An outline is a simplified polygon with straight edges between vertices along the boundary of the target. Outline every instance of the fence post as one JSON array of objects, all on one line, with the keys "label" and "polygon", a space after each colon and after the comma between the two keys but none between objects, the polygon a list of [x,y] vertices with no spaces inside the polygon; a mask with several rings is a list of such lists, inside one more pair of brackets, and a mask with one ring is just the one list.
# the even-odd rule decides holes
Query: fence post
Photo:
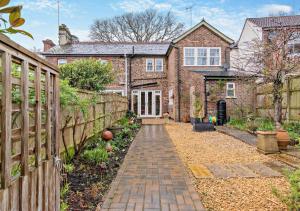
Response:
[{"label": "fence post", "polygon": [[11,166],[11,123],[12,105],[11,98],[12,84],[11,65],[12,67],[11,59],[11,55],[6,52],[2,54],[2,64],[3,68],[2,77],[2,91],[3,89],[2,96],[2,109],[1,113],[2,117],[1,142],[1,183],[1,187],[5,189],[10,185],[11,179],[11,172],[10,174]]},{"label": "fence post", "polygon": [[52,94],[53,92],[53,88],[51,82],[51,76],[49,71],[47,71],[46,74],[46,82],[45,86],[46,100],[46,158],[48,161],[51,157],[51,139],[52,141],[51,133],[52,135],[51,128],[51,107],[51,87],[52,89]]},{"label": "fence post", "polygon": [[37,168],[40,164],[41,160],[41,68],[39,65],[35,70],[35,151],[36,161],[35,165]]},{"label": "fence post", "polygon": [[286,110],[287,108],[286,114],[287,112],[287,121],[290,121],[290,105],[291,97],[290,93],[291,95],[290,90],[290,79],[288,76],[287,81],[287,87],[286,85],[287,89],[286,91],[287,99],[287,106]]}]

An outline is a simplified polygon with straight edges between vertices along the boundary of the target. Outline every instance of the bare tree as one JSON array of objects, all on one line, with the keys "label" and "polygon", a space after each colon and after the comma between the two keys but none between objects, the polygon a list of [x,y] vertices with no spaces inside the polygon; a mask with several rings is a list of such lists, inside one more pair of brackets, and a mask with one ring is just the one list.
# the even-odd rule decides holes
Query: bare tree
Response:
[{"label": "bare tree", "polygon": [[262,39],[256,39],[248,43],[243,48],[235,60],[233,67],[238,70],[247,72],[250,75],[261,80],[261,82],[267,84],[272,83],[273,87],[272,91],[274,108],[274,119],[277,128],[281,128],[282,118],[282,110],[283,90],[284,82],[287,76],[299,70],[300,66],[300,55],[293,50],[295,50],[294,41],[299,40],[300,38],[300,29],[282,26],[277,28],[276,30],[269,31],[267,35]]},{"label": "bare tree", "polygon": [[140,13],[127,13],[123,15],[114,17],[110,19],[102,20],[96,20],[90,28],[90,38],[96,41],[111,42],[140,42],[163,41],[168,41],[174,39],[182,33],[184,26],[182,23],[178,23],[175,17],[171,11],[165,14],[159,13],[155,10],[147,10]]}]

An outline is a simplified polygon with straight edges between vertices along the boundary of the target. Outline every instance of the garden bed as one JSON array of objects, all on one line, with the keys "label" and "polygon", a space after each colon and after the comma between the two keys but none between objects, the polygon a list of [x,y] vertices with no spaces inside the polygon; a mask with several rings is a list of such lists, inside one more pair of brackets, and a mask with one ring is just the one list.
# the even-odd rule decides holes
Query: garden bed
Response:
[{"label": "garden bed", "polygon": [[63,166],[66,172],[66,176],[61,185],[61,198],[62,202],[61,204],[62,210],[95,210],[98,205],[102,203],[103,197],[109,189],[111,183],[116,176],[118,171],[133,140],[141,125],[134,123],[129,125],[129,120],[124,118],[121,122],[121,125],[125,128],[117,134],[111,142],[112,147],[112,151],[108,153],[105,148],[106,143],[99,137],[95,137],[90,140],[83,149],[81,154]]}]

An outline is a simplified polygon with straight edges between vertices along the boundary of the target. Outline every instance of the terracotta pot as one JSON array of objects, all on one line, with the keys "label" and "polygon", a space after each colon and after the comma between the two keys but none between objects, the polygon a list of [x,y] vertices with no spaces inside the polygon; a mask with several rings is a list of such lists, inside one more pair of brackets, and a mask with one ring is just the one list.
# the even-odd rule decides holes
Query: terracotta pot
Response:
[{"label": "terracotta pot", "polygon": [[183,115],[183,122],[186,123],[190,122],[190,116],[186,114],[187,115]]},{"label": "terracotta pot", "polygon": [[277,139],[278,146],[280,150],[287,150],[287,146],[289,145],[290,141],[290,139],[287,131],[283,130],[278,130],[277,133],[276,137]]},{"label": "terracotta pot", "polygon": [[279,151],[276,135],[278,133],[271,131],[257,131],[257,147],[258,151],[263,153],[265,154],[278,153]]},{"label": "terracotta pot", "polygon": [[106,130],[106,132],[105,130],[102,134],[102,139],[106,140],[104,141],[109,141],[113,139],[113,135],[111,131]]}]

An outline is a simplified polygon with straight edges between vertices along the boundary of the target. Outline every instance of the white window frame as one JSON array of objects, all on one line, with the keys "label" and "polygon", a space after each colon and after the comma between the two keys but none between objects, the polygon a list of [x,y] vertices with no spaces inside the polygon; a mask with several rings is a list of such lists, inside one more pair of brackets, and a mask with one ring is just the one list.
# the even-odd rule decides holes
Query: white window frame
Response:
[{"label": "white window frame", "polygon": [[169,106],[175,105],[174,104],[174,96],[173,89],[169,89],[168,98],[169,96]]},{"label": "white window frame", "polygon": [[[67,59],[64,59],[62,58],[57,60],[57,65],[60,65],[67,64]],[[63,61],[65,62],[60,62]]]},{"label": "white window frame", "polygon": [[289,55],[291,56],[296,56],[300,55],[300,53],[295,53],[295,44],[300,44],[300,32],[295,32],[292,34],[296,34],[294,39],[289,41],[288,43],[288,47],[291,47],[293,52]]},{"label": "white window frame", "polygon": [[[146,61],[146,72],[154,72],[155,68],[155,62],[153,58],[147,58]],[[148,70],[148,61],[152,61],[152,69],[150,70]]]},{"label": "white window frame", "polygon": [[[156,58],[155,61],[155,72],[163,72],[164,67],[164,63],[163,58]],[[157,60],[161,60],[161,70],[157,70]]]},{"label": "white window frame", "polygon": [[[196,67],[197,66],[221,66],[222,54],[221,47],[184,47],[183,52],[184,50],[184,55],[183,62],[184,66]],[[219,64],[215,65],[210,65],[210,50],[213,49],[218,49],[219,51]],[[198,62],[198,49],[206,49],[207,55],[206,65],[199,65]],[[194,65],[190,65],[186,64],[186,49],[194,49]]]},{"label": "white window frame", "polygon": [[108,64],[108,60],[102,59],[97,60],[102,64],[105,65],[103,64]]},{"label": "white window frame", "polygon": [[[236,87],[234,82],[230,82],[226,83],[226,98],[236,98]],[[234,96],[229,96],[228,93],[229,90],[233,90]],[[229,88],[229,85],[232,85],[233,87],[234,88]]]}]

